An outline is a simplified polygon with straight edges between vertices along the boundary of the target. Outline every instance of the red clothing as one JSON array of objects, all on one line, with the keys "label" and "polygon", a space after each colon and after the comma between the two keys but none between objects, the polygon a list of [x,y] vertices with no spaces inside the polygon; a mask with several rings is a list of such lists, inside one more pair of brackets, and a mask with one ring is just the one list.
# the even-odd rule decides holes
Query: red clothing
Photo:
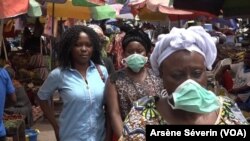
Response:
[{"label": "red clothing", "polygon": [[232,89],[233,87],[233,79],[230,73],[226,70],[227,71],[224,71],[222,78],[223,76],[222,80],[223,78],[223,87],[228,91]]},{"label": "red clothing", "polygon": [[113,57],[114,55],[114,66],[116,70],[118,70],[122,68],[123,68],[123,66],[121,62],[122,58],[123,60],[123,56],[122,53],[123,55],[122,41],[125,35],[125,33],[123,32],[119,34],[117,34],[114,38],[114,40],[112,44],[111,43],[112,52],[111,50]]}]

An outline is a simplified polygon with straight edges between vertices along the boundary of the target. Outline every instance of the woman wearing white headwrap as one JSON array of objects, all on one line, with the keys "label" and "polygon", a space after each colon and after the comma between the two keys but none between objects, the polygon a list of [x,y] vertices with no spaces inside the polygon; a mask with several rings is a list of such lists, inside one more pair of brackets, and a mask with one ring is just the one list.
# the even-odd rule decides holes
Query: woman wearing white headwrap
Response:
[{"label": "woman wearing white headwrap", "polygon": [[207,81],[206,72],[206,68],[211,69],[217,54],[216,46],[211,37],[200,25],[186,29],[173,28],[169,34],[161,35],[161,37],[157,43],[150,59],[153,69],[163,80],[164,89],[161,94],[165,94],[165,98],[153,97],[145,97],[137,101],[125,120],[124,126],[123,139],[128,140],[145,140],[145,126],[148,125],[171,124],[219,124],[247,124],[247,122],[237,106],[227,97],[217,97],[213,92],[206,90]]},{"label": "woman wearing white headwrap", "polygon": [[163,60],[176,51],[185,49],[189,51],[195,51],[201,54],[205,59],[205,64],[207,68],[211,70],[212,69],[212,65],[214,62],[216,58],[217,54],[217,50],[214,42],[210,35],[200,26],[193,26],[187,29],[182,28],[184,29],[173,28],[169,34],[161,35],[159,43],[158,41],[150,59],[152,67],[157,74],[159,74],[158,69]]}]

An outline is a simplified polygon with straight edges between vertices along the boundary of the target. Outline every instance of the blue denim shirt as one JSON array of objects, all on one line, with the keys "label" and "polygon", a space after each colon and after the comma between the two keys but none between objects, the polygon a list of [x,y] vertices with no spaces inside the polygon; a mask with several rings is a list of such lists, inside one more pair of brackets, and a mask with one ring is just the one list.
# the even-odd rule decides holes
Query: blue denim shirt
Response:
[{"label": "blue denim shirt", "polygon": [[[59,122],[59,135],[61,141],[103,141],[105,136],[105,119],[103,107],[104,101],[104,87],[105,85],[96,67],[93,62],[91,62],[86,74],[87,83],[82,76],[78,71],[74,69],[70,69],[62,70],[61,68],[57,68],[52,71],[39,90],[38,95],[40,99],[44,100],[48,100],[54,92],[57,89],[63,101],[63,109],[60,115]],[[108,74],[106,69],[104,66],[100,66],[106,81],[107,80]]]},{"label": "blue denim shirt", "polygon": [[13,94],[15,91],[14,86],[13,86],[11,78],[10,78],[8,73],[5,69],[1,68],[0,69],[0,137],[5,136],[6,134],[5,128],[3,122],[3,116],[5,101],[7,93],[8,94]]}]

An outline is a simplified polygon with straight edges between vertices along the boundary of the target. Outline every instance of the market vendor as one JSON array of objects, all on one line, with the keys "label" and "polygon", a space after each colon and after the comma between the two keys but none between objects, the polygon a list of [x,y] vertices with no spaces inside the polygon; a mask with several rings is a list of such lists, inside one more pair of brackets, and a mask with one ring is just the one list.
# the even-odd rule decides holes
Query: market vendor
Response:
[{"label": "market vendor", "polygon": [[217,74],[215,75],[220,76],[221,72],[224,72],[225,69],[230,69],[234,75],[235,80],[234,81],[233,87],[230,91],[229,89],[229,93],[236,95],[240,99],[236,101],[241,110],[250,111],[250,72],[250,51],[246,51],[244,56],[244,60],[245,61],[234,64],[229,65],[222,67],[222,70]]},{"label": "market vendor", "polygon": [[7,102],[5,106],[6,106],[4,111],[7,113],[12,114],[20,114],[25,116],[25,124],[27,128],[31,127],[33,123],[32,106],[25,89],[23,85],[17,80],[15,78],[15,72],[11,67],[7,67],[6,69],[12,80],[14,86],[16,90],[16,95],[17,101],[14,105]]},{"label": "market vendor", "polygon": [[4,108],[5,100],[6,96],[10,97],[10,98],[12,102],[16,102],[16,95],[14,94],[15,92],[15,90],[10,78],[6,70],[0,66],[0,89],[1,87],[0,94],[0,141],[5,141],[6,135],[5,127],[4,126],[3,120],[2,116],[3,118]]}]

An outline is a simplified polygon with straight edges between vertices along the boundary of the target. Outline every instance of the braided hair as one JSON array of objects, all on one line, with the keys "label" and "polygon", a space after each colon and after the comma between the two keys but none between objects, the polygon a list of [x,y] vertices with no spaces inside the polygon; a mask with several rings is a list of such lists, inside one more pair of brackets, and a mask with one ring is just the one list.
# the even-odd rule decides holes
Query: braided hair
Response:
[{"label": "braided hair", "polygon": [[147,54],[150,53],[151,49],[151,41],[148,36],[148,34],[146,34],[143,30],[139,29],[133,29],[128,32],[126,34],[123,39],[122,44],[123,50],[125,50],[125,49],[128,45],[130,42],[135,41],[136,41],[142,44],[145,49]]},{"label": "braided hair", "polygon": [[72,64],[72,56],[71,54],[72,50],[75,46],[75,45],[79,38],[80,33],[82,32],[86,33],[89,37],[90,41],[92,44],[93,49],[93,53],[90,59],[96,64],[102,64],[101,59],[101,49],[99,36],[97,34],[94,30],[86,26],[78,25],[77,25],[68,29],[63,33],[58,45],[58,57],[57,59],[60,67],[64,68],[70,68]]}]

